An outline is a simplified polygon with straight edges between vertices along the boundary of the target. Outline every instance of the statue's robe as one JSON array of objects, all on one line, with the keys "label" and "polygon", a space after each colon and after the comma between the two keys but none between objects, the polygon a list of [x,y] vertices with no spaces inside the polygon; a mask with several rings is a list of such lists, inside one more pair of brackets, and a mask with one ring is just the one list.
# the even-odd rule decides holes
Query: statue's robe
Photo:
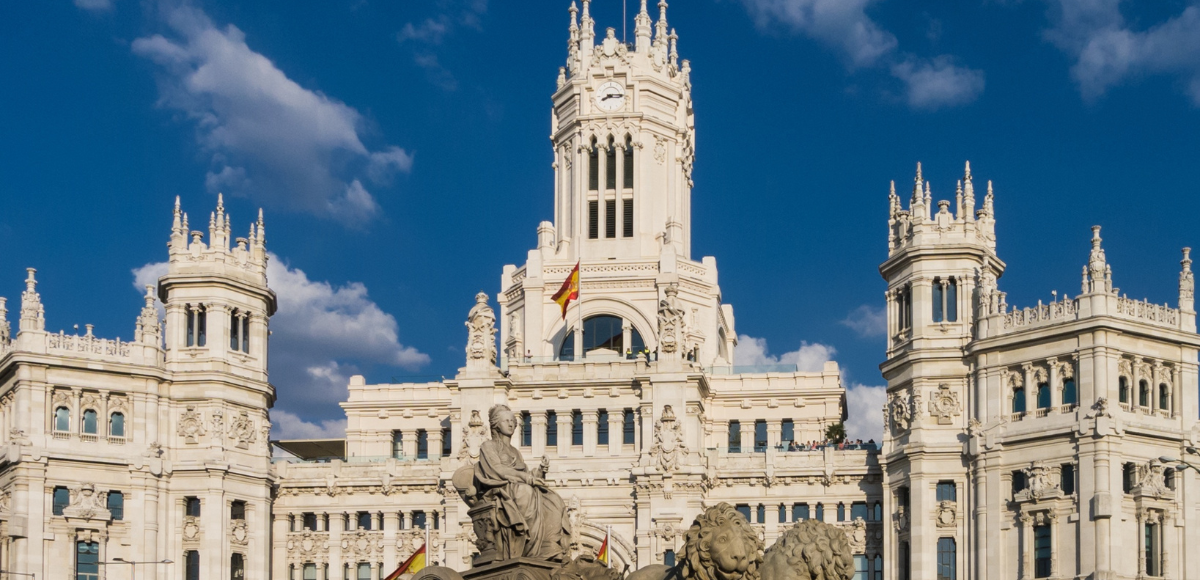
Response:
[{"label": "statue's robe", "polygon": [[569,535],[565,504],[560,496],[547,488],[530,484],[534,477],[526,465],[518,449],[507,443],[492,439],[480,445],[480,456],[475,468],[475,481],[478,488],[498,506],[498,522],[504,541],[500,542],[501,558],[524,557],[559,560],[568,552]]}]

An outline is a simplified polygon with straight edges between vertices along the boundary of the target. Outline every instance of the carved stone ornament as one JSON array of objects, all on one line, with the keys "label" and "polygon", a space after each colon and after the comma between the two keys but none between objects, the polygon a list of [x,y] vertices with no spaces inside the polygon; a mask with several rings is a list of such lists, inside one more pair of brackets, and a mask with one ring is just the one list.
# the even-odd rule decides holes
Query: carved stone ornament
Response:
[{"label": "carved stone ornament", "polygon": [[200,437],[206,433],[204,426],[203,417],[201,413],[195,410],[194,406],[189,405],[181,415],[178,424],[178,435],[184,438],[186,443],[191,444],[198,443]]},{"label": "carved stone ornament", "polygon": [[11,514],[11,503],[12,495],[10,491],[6,490],[2,490],[0,493],[0,514]]},{"label": "carved stone ornament", "polygon": [[1165,471],[1167,467],[1157,460],[1151,460],[1147,465],[1137,465],[1137,484],[1135,493],[1148,496],[1159,497],[1170,493],[1170,489],[1167,487],[1165,479]]},{"label": "carved stone ornament", "polygon": [[673,283],[664,288],[664,297],[660,302],[658,309],[659,339],[661,352],[668,355],[679,352],[682,348],[682,339],[685,334],[684,323],[686,313],[678,301],[678,285]]},{"label": "carved stone ornament", "polygon": [[910,428],[912,420],[911,403],[909,397],[903,394],[898,393],[894,394],[889,405],[890,410],[889,417],[893,435],[899,435],[905,432]]},{"label": "carved stone ornament", "polygon": [[954,527],[957,522],[957,505],[955,501],[945,500],[938,503],[936,515],[936,522],[939,527]]},{"label": "carved stone ornament", "polygon": [[493,310],[488,304],[488,294],[481,292],[476,295],[476,303],[469,312],[466,324],[469,330],[466,351],[468,368],[490,368],[496,365],[495,326],[496,317]]},{"label": "carved stone ornament", "polygon": [[1033,462],[1030,467],[1024,470],[1027,482],[1026,488],[1016,494],[1015,500],[1019,502],[1027,501],[1036,502],[1046,499],[1061,497],[1063,493],[1049,468],[1039,462]]},{"label": "carved stone ornament", "polygon": [[952,389],[949,384],[943,383],[938,385],[938,389],[932,392],[930,398],[928,405],[930,415],[936,418],[939,425],[949,425],[953,423],[953,417],[961,414],[961,407],[957,392]]},{"label": "carved stone ornament", "polygon": [[357,560],[365,560],[377,554],[382,553],[384,546],[382,533],[362,530],[345,533],[342,539],[341,546],[343,553],[351,553],[355,555]]},{"label": "carved stone ornament", "polygon": [[237,441],[236,446],[239,449],[247,449],[257,440],[257,430],[252,419],[249,418],[248,412],[243,410],[230,422],[229,431],[229,436]]},{"label": "carved stone ornament", "polygon": [[199,540],[200,531],[199,518],[192,516],[185,516],[182,528],[183,541],[195,541]]},{"label": "carved stone ornament", "polygon": [[683,435],[671,406],[665,405],[660,419],[655,423],[655,441],[650,453],[657,466],[663,473],[668,475],[674,472],[686,458],[688,451],[687,447],[683,440]]},{"label": "carved stone ornament", "polygon": [[470,418],[467,425],[463,426],[462,433],[462,441],[463,443],[458,455],[458,460],[473,460],[478,459],[480,446],[487,440],[487,431],[478,410],[472,410]]},{"label": "carved stone ornament", "polygon": [[865,551],[867,539],[866,522],[861,519],[856,519],[843,526],[846,537],[853,553],[861,553]]},{"label": "carved stone ornament", "polygon": [[69,493],[69,504],[63,511],[64,516],[88,520],[93,519],[107,520],[112,518],[107,506],[107,493],[98,491],[92,483],[86,483],[81,485],[71,486]]},{"label": "carved stone ornament", "polygon": [[230,542],[237,545],[248,545],[248,529],[246,521],[244,520],[231,520],[230,525],[229,534]]},{"label": "carved stone ornament", "polygon": [[666,159],[666,140],[656,136],[655,139],[655,145],[653,151],[653,155],[656,162],[660,165],[664,164]]},{"label": "carved stone ornament", "polygon": [[326,534],[316,534],[308,529],[302,532],[290,534],[286,546],[287,550],[299,559],[314,560],[328,556],[329,547]]}]

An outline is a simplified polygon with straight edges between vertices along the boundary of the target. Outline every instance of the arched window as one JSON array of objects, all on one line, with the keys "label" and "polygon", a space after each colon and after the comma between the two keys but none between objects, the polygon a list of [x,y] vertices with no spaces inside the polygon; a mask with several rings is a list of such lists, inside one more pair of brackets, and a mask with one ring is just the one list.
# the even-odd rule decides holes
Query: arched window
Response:
[{"label": "arched window", "polygon": [[1150,403],[1150,388],[1148,382],[1142,379],[1139,383],[1139,406],[1144,407],[1149,407]]},{"label": "arched window", "polygon": [[615,190],[617,186],[616,181],[616,148],[614,139],[611,135],[608,137],[605,161],[605,180],[606,190]]},{"label": "arched window", "polygon": [[97,434],[97,411],[90,409],[83,411],[82,432],[85,434],[89,434],[93,435]]},{"label": "arched window", "polygon": [[1048,383],[1039,383],[1037,386],[1037,405],[1039,409],[1048,409],[1051,405],[1051,390]]},{"label": "arched window", "polygon": [[1167,383],[1161,383],[1159,387],[1159,409],[1166,410],[1170,409],[1169,390]]},{"label": "arched window", "polygon": [[240,350],[241,342],[240,332],[241,328],[238,311],[236,309],[231,312],[230,319],[230,349],[235,351]]},{"label": "arched window", "polygon": [[626,134],[625,143],[623,150],[624,151],[623,176],[623,189],[632,189],[634,186],[634,156],[632,139],[631,135]]},{"label": "arched window", "polygon": [[945,300],[943,284],[941,278],[935,278],[933,282],[932,293],[932,304],[933,322],[944,322],[944,300]]},{"label": "arched window", "polygon": [[598,177],[599,173],[597,139],[592,137],[588,154],[588,168],[589,190],[594,191],[598,190]]},{"label": "arched window", "polygon": [[1128,377],[1122,376],[1119,379],[1119,403],[1130,403]]},{"label": "arched window", "polygon": [[55,409],[55,419],[54,430],[61,432],[70,432],[70,412],[68,408],[64,406],[61,406]]},{"label": "arched window", "polygon": [[946,291],[946,319],[951,322],[956,322],[958,317],[957,307],[958,293],[956,278],[952,277],[948,280]]},{"label": "arched window", "polygon": [[98,542],[94,542],[78,541],[75,566],[75,580],[97,580],[99,577],[99,546]]},{"label": "arched window", "polygon": [[882,509],[881,502],[876,501],[873,505],[873,521],[882,521],[883,519]]},{"label": "arched window", "polygon": [[1073,378],[1068,378],[1063,380],[1062,404],[1067,405],[1075,404],[1078,403],[1076,385]]},{"label": "arched window", "polygon": [[634,229],[634,203],[632,190],[634,186],[634,148],[631,135],[626,135],[624,150],[623,179],[623,189],[628,191],[622,194],[622,236],[626,238],[633,237]]},{"label": "arched window", "polygon": [[110,415],[109,432],[109,436],[116,437],[124,437],[125,435],[124,415],[120,412],[115,412]]},{"label": "arched window", "polygon": [[1025,391],[1023,387],[1015,387],[1013,391],[1012,402],[1012,413],[1024,413],[1026,410],[1026,402]]},{"label": "arched window", "polygon": [[200,580],[200,561],[199,552],[195,550],[190,550],[185,552],[184,559],[184,576],[185,580]]},{"label": "arched window", "polygon": [[873,576],[873,580],[882,580],[884,571],[883,566],[883,560],[881,555],[876,554],[874,558]]},{"label": "arched window", "polygon": [[[585,354],[598,349],[610,350],[618,354],[637,353],[645,350],[645,343],[636,328],[630,328],[630,345],[624,344],[623,326],[625,322],[621,318],[609,315],[599,315],[586,318],[583,325],[584,334],[583,341]],[[564,338],[559,350],[559,360],[574,360],[575,356],[574,347],[574,328],[565,333]]]},{"label": "arched window", "polygon": [[358,580],[370,580],[371,576],[370,563],[363,562],[358,564],[357,569],[357,576]]}]

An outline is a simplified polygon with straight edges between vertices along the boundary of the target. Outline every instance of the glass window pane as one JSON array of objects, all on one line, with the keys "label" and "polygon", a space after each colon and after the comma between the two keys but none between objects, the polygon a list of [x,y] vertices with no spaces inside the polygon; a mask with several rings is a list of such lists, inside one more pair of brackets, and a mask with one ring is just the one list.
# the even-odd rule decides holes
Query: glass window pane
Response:
[{"label": "glass window pane", "polygon": [[185,552],[185,580],[200,580],[200,560],[198,551],[193,550]]},{"label": "glass window pane", "polygon": [[97,434],[97,411],[89,409],[84,411],[83,416],[83,433],[88,434]]},{"label": "glass window pane", "polygon": [[1063,383],[1063,404],[1065,405],[1078,403],[1075,381],[1072,379],[1065,379]]},{"label": "glass window pane", "polygon": [[794,423],[792,419],[784,419],[781,424],[781,438],[782,442],[787,443],[794,441]]},{"label": "glass window pane", "polygon": [[317,572],[315,563],[305,563],[303,569],[303,580],[316,580]]},{"label": "glass window pane", "polygon": [[944,318],[943,313],[943,300],[944,300],[942,284],[941,280],[935,279],[933,283],[932,292],[932,310],[933,322],[942,322]]},{"label": "glass window pane", "polygon": [[605,158],[606,168],[605,166],[606,185],[606,189],[616,189],[616,148],[610,139],[608,150],[606,150]]},{"label": "glass window pane", "polygon": [[392,436],[392,457],[398,459],[403,458],[403,435],[401,431],[393,431]]},{"label": "glass window pane", "polygon": [[864,555],[853,555],[854,567],[854,571],[853,580],[868,580],[868,558]]},{"label": "glass window pane", "polygon": [[1037,578],[1050,578],[1051,570],[1052,550],[1050,525],[1039,525],[1034,527],[1034,544],[1035,572],[1034,576]]},{"label": "glass window pane", "polygon": [[577,446],[583,446],[583,433],[582,412],[579,410],[573,410],[571,418],[572,422],[572,445]]},{"label": "glass window pane", "polygon": [[122,493],[118,491],[109,491],[107,495],[107,509],[109,510],[114,521],[119,521],[123,520],[123,501],[124,497]]},{"label": "glass window pane", "polygon": [[1037,387],[1038,409],[1046,409],[1050,407],[1051,403],[1051,390],[1048,383],[1039,383]]},{"label": "glass window pane", "polygon": [[99,544],[95,542],[77,542],[76,565],[76,580],[97,580],[99,577]]},{"label": "glass window pane", "polygon": [[524,446],[532,446],[532,421],[531,414],[524,410],[521,414],[522,427],[521,438],[521,444]]},{"label": "glass window pane", "polygon": [[756,420],[754,425],[755,435],[755,452],[765,452],[767,445],[767,426],[765,420]]},{"label": "glass window pane", "polygon": [[858,519],[861,519],[865,521],[869,519],[869,515],[867,505],[865,502],[853,502],[851,506],[851,521]]},{"label": "glass window pane", "polygon": [[602,409],[598,411],[597,420],[597,444],[605,446],[609,444],[609,429],[608,414],[606,410]]},{"label": "glass window pane", "polygon": [[624,409],[623,430],[623,443],[626,444],[631,445],[635,443],[635,417],[633,409]]},{"label": "glass window pane", "polygon": [[56,409],[55,416],[55,430],[63,432],[70,431],[70,411],[65,407],[60,407]]},{"label": "glass window pane", "polygon": [[956,541],[952,538],[942,538],[938,540],[937,551],[937,580],[956,580]]},{"label": "glass window pane", "polygon": [[428,459],[428,435],[427,431],[422,429],[417,431],[417,459]]},{"label": "glass window pane", "polygon": [[547,411],[546,436],[546,446],[556,446],[557,444],[558,431],[557,422],[557,415],[555,411]]},{"label": "glass window pane", "polygon": [[957,281],[952,278],[949,281],[946,291],[946,319],[951,322],[956,322],[958,317],[957,314]]},{"label": "glass window pane", "polygon": [[793,504],[792,513],[792,518],[793,522],[797,522],[809,519],[809,505],[804,503]]},{"label": "glass window pane", "polygon": [[110,436],[117,437],[124,437],[125,433],[124,424],[124,415],[118,412],[112,414],[110,420]]},{"label": "glass window pane", "polygon": [[623,187],[627,189],[633,188],[634,179],[634,153],[631,138],[627,137],[626,144],[624,148],[623,183]]},{"label": "glass window pane", "polygon": [[741,441],[740,421],[736,420],[729,421],[728,446],[728,453],[740,453]]},{"label": "glass window pane", "polygon": [[63,515],[63,511],[70,503],[70,499],[69,490],[65,487],[56,487],[53,492],[52,503],[52,515]]},{"label": "glass window pane", "polygon": [[358,580],[370,580],[371,578],[370,566],[369,563],[359,563],[357,572]]},{"label": "glass window pane", "polygon": [[745,519],[748,523],[752,521],[751,516],[751,507],[747,504],[737,504],[736,509]]}]

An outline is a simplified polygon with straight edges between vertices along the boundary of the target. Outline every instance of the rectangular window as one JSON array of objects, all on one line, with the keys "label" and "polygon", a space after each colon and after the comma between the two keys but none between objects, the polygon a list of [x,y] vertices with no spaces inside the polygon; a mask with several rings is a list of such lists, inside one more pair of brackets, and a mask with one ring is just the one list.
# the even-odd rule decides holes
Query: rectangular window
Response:
[{"label": "rectangular window", "polygon": [[817,503],[815,511],[815,518],[819,521],[824,521],[825,517],[824,516],[824,508],[822,503]]},{"label": "rectangular window", "polygon": [[427,514],[423,511],[414,511],[412,514],[412,527],[415,529],[424,529],[427,524]]},{"label": "rectangular window", "polygon": [[946,317],[949,322],[957,322],[957,281],[953,278],[951,278],[948,283],[946,290]]},{"label": "rectangular window", "polygon": [[1075,382],[1073,379],[1068,378],[1063,381],[1062,403],[1065,405],[1075,404],[1078,402],[1077,397],[1077,392]]},{"label": "rectangular window", "polygon": [[956,541],[952,538],[939,538],[937,546],[937,580],[956,580]]},{"label": "rectangular window", "polygon": [[667,549],[664,553],[664,565],[670,567],[674,567],[676,564],[676,556],[674,550]]},{"label": "rectangular window", "polygon": [[572,428],[571,437],[571,442],[573,446],[583,446],[583,431],[582,414],[580,410],[577,409],[572,411],[571,418],[571,424]]},{"label": "rectangular window", "polygon": [[589,190],[594,191],[598,190],[598,174],[599,170],[598,163],[598,152],[594,142],[589,152],[588,161],[588,168]]},{"label": "rectangular window", "polygon": [[866,555],[858,554],[853,555],[854,571],[853,580],[869,580],[868,575],[868,560],[866,556]]},{"label": "rectangular window", "polygon": [[851,505],[851,521],[858,519],[861,519],[865,521],[869,519],[869,511],[866,502],[853,502]]},{"label": "rectangular window", "polygon": [[874,558],[873,565],[873,580],[883,580],[883,575],[884,571],[883,566],[883,560],[881,555],[877,554]]},{"label": "rectangular window", "polygon": [[841,522],[846,521],[846,516],[845,507],[844,503],[839,502],[837,506],[837,521]]},{"label": "rectangular window", "polygon": [[1012,410],[1013,413],[1024,413],[1026,410],[1026,405],[1025,388],[1018,388],[1013,391]]},{"label": "rectangular window", "polygon": [[190,550],[185,552],[184,560],[185,568],[185,580],[200,580],[200,560],[198,551]]},{"label": "rectangular window", "polygon": [[778,523],[787,523],[787,510],[785,504],[780,504],[778,507]]},{"label": "rectangular window", "polygon": [[623,444],[630,445],[635,444],[635,417],[633,409],[625,409],[623,412]]},{"label": "rectangular window", "polygon": [[731,420],[728,425],[728,440],[727,447],[729,453],[741,453],[741,438],[740,421],[736,420]]},{"label": "rectangular window", "polygon": [[1125,463],[1122,467],[1122,474],[1123,490],[1126,494],[1131,493],[1136,484],[1136,469],[1134,463]]},{"label": "rectangular window", "polygon": [[1161,574],[1159,558],[1160,554],[1158,532],[1158,525],[1153,523],[1148,523],[1144,525],[1145,545],[1146,576],[1160,576]]},{"label": "rectangular window", "polygon": [[755,439],[754,444],[754,451],[760,453],[766,451],[767,443],[767,426],[765,420],[756,420],[754,424],[754,435]]},{"label": "rectangular window", "polygon": [[1048,578],[1051,574],[1052,546],[1051,529],[1049,525],[1044,524],[1035,526],[1033,530],[1034,540],[1034,578]]},{"label": "rectangular window", "polygon": [[608,418],[609,418],[607,410],[602,409],[598,411],[597,432],[597,439],[598,445],[609,445],[609,429]]},{"label": "rectangular window", "polygon": [[109,491],[107,495],[107,508],[110,512],[113,521],[119,521],[123,520],[124,497],[122,492],[118,491]]},{"label": "rectangular window", "polygon": [[932,318],[933,322],[944,322],[944,295],[943,282],[939,279],[934,279],[932,287]]},{"label": "rectangular window", "polygon": [[242,553],[234,553],[231,555],[230,576],[232,580],[244,580],[245,576],[245,559]]},{"label": "rectangular window", "polygon": [[369,531],[372,529],[372,518],[370,512],[363,511],[356,514],[356,529],[360,530]]},{"label": "rectangular window", "polygon": [[67,487],[54,487],[52,501],[52,515],[59,516],[63,515],[64,509],[70,505],[70,494]]},{"label": "rectangular window", "polygon": [[201,502],[199,498],[195,497],[185,497],[185,515],[192,517],[200,517],[201,513]]},{"label": "rectangular window", "polygon": [[783,419],[781,426],[781,441],[785,446],[795,441],[794,430],[794,421],[791,419]]},{"label": "rectangular window", "polygon": [[202,305],[197,313],[197,346],[202,347],[206,346],[206,312]]},{"label": "rectangular window", "polygon": [[744,517],[747,522],[752,522],[752,515],[750,506],[747,504],[737,504],[735,509]]},{"label": "rectangular window", "polygon": [[1012,493],[1015,497],[1017,493],[1026,489],[1027,485],[1025,472],[1021,470],[1013,470],[1011,477],[1011,483]]},{"label": "rectangular window", "polygon": [[85,542],[81,541],[77,542],[76,569],[75,580],[97,580],[99,577],[99,546],[98,542]]},{"label": "rectangular window", "polygon": [[250,342],[250,318],[248,314],[242,316],[242,350],[245,354],[249,352]]},{"label": "rectangular window", "polygon": [[616,238],[616,200],[605,200],[605,238]]},{"label": "rectangular window", "polygon": [[231,503],[230,516],[230,520],[245,520],[246,508],[246,501],[236,500]]},{"label": "rectangular window", "polygon": [[441,439],[442,444],[441,449],[441,457],[448,457],[451,455],[452,447],[452,435],[449,427],[443,427],[441,431],[442,438]]},{"label": "rectangular window", "polygon": [[521,414],[521,446],[532,446],[532,421],[531,414],[527,411],[523,411]]},{"label": "rectangular window", "polygon": [[936,492],[936,500],[940,502],[943,501],[957,501],[956,492],[956,485],[954,481],[941,481],[937,483]]},{"label": "rectangular window", "polygon": [[756,511],[756,518],[755,523],[765,523],[766,517],[765,504],[758,504]]},{"label": "rectangular window", "polygon": [[195,346],[195,313],[193,310],[191,304],[185,306],[186,326],[186,345],[189,347]]},{"label": "rectangular window", "polygon": [[911,550],[908,542],[901,541],[898,552],[899,566],[897,575],[899,580],[911,580]]},{"label": "rectangular window", "polygon": [[628,142],[624,149],[623,182],[624,189],[632,189],[634,186],[634,153],[632,144]]},{"label": "rectangular window", "polygon": [[598,201],[594,200],[588,201],[588,239],[598,239]]},{"label": "rectangular window", "polygon": [[303,566],[303,580],[317,580],[317,568],[315,563],[305,563]]},{"label": "rectangular window", "polygon": [[364,562],[358,564],[357,569],[357,574],[358,580],[371,580],[371,575],[370,564]]},{"label": "rectangular window", "polygon": [[1039,409],[1048,409],[1051,405],[1051,390],[1048,383],[1039,383],[1037,386],[1037,405]]},{"label": "rectangular window", "polygon": [[302,529],[306,531],[317,531],[317,517],[315,513],[308,512],[302,514]]},{"label": "rectangular window", "polygon": [[230,349],[235,351],[240,350],[240,329],[241,327],[238,315],[236,311],[231,313],[230,322]]},{"label": "rectangular window", "polygon": [[396,459],[403,459],[403,432],[398,430],[392,432],[392,457]]},{"label": "rectangular window", "polygon": [[1061,477],[1060,486],[1064,494],[1069,495],[1074,495],[1075,491],[1075,465],[1069,463],[1061,465]]},{"label": "rectangular window", "polygon": [[546,446],[556,446],[558,437],[557,415],[555,411],[547,411],[546,438]]},{"label": "rectangular window", "polygon": [[616,189],[616,148],[610,143],[606,151],[606,165],[605,169],[606,185],[606,189],[611,190]]},{"label": "rectangular window", "polygon": [[623,199],[623,236],[627,238],[633,237],[634,225],[634,206],[633,199]]},{"label": "rectangular window", "polygon": [[421,429],[417,431],[417,459],[428,459],[428,435],[426,430]]},{"label": "rectangular window", "polygon": [[807,503],[797,503],[792,505],[792,521],[797,522],[809,519],[810,515],[809,511],[809,507]]}]

